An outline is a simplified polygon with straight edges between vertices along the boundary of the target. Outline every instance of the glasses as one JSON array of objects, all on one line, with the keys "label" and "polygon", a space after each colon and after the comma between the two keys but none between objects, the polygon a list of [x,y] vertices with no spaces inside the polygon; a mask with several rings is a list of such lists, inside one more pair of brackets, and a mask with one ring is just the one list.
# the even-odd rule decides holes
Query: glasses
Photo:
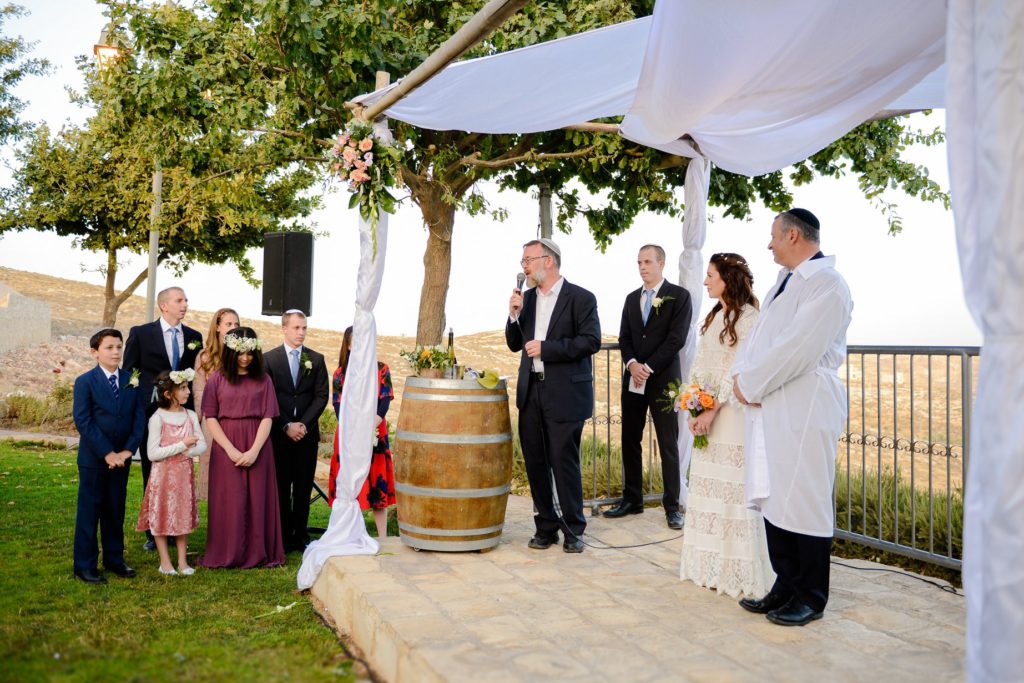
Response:
[{"label": "glasses", "polygon": [[533,261],[544,258],[550,256],[545,254],[540,256],[534,257],[524,257],[519,263],[524,267],[530,265]]}]

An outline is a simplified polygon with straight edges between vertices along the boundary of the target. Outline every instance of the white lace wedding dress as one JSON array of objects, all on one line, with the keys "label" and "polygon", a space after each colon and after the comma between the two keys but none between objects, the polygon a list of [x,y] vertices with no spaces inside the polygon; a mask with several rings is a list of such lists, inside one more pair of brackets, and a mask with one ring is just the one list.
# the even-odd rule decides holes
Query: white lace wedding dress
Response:
[{"label": "white lace wedding dress", "polygon": [[734,399],[730,371],[738,345],[746,338],[757,319],[758,311],[751,306],[745,306],[736,325],[737,347],[722,343],[718,339],[724,327],[724,314],[720,311],[700,340],[693,374],[718,387],[718,399],[722,404],[712,425],[707,449],[693,449],[689,475],[689,488],[680,571],[680,578],[734,597],[745,596],[760,598],[770,590],[775,578],[769,559],[762,516],[745,506],[744,419],[743,407]]}]

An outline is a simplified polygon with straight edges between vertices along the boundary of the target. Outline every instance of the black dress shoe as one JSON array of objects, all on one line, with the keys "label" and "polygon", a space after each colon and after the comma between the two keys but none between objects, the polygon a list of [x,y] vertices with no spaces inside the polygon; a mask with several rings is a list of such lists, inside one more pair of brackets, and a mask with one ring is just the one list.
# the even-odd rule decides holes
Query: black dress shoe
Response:
[{"label": "black dress shoe", "polygon": [[155,551],[156,547],[154,539],[147,539],[147,540],[142,547],[143,550],[148,551]]},{"label": "black dress shoe", "polygon": [[603,516],[610,518],[618,518],[633,514],[640,514],[644,512],[644,508],[642,504],[633,503],[633,502],[624,501],[604,512]]},{"label": "black dress shoe", "polygon": [[739,601],[739,605],[746,610],[755,613],[764,614],[782,607],[790,601],[791,596],[775,592],[770,592],[760,599],[744,598]]},{"label": "black dress shoe", "polygon": [[582,540],[578,538],[571,539],[567,537],[563,543],[563,551],[567,553],[582,553],[584,549],[584,544]]},{"label": "black dress shoe", "polygon": [[75,577],[84,582],[90,584],[104,584],[108,582],[105,577],[97,571],[92,569],[80,570],[76,569],[74,572]]},{"label": "black dress shoe", "polygon": [[678,511],[666,513],[667,524],[669,528],[676,530],[681,530],[683,527],[683,515]]},{"label": "black dress shoe", "polygon": [[557,533],[554,537],[538,533],[532,537],[528,543],[528,547],[532,549],[547,549],[557,542]]},{"label": "black dress shoe", "polygon": [[822,618],[824,611],[817,611],[810,607],[804,604],[794,597],[782,607],[767,613],[767,619],[773,623],[786,626],[802,626],[812,621]]},{"label": "black dress shoe", "polygon": [[137,576],[137,571],[123,563],[118,564],[104,565],[104,568],[111,573],[123,578],[133,578]]}]

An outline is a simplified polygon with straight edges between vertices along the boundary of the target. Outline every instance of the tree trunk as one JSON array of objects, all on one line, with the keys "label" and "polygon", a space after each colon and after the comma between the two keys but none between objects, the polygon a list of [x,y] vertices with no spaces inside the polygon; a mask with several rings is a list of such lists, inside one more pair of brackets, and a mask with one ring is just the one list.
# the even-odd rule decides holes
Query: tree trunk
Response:
[{"label": "tree trunk", "polygon": [[102,322],[102,327],[113,327],[116,323],[117,314],[120,306],[131,296],[141,283],[145,281],[148,274],[148,268],[143,270],[121,293],[115,294],[115,281],[118,267],[117,262],[117,248],[108,248],[107,255],[106,277],[104,291],[104,306]]},{"label": "tree trunk", "polygon": [[412,188],[428,229],[428,240],[424,255],[424,279],[421,291],[416,340],[417,345],[431,346],[440,344],[443,336],[445,323],[445,309],[451,269],[451,243],[455,212],[455,206],[444,201],[444,189],[438,182],[426,182]]}]

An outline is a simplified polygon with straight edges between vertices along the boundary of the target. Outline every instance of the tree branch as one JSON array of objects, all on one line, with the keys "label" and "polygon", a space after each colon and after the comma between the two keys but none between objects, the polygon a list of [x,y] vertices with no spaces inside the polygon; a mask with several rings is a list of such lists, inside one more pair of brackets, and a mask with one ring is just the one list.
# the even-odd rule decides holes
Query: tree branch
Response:
[{"label": "tree branch", "polygon": [[574,130],[586,132],[605,133],[620,134],[619,125],[617,124],[594,122],[588,122],[586,123],[569,125],[564,127],[563,130]]},{"label": "tree branch", "polygon": [[478,151],[464,158],[457,163],[462,165],[475,166],[492,169],[501,168],[525,161],[529,162],[562,159],[576,158],[588,155],[596,149],[596,144],[573,152],[557,153],[537,153],[531,151],[518,156],[488,160],[480,160]]}]

